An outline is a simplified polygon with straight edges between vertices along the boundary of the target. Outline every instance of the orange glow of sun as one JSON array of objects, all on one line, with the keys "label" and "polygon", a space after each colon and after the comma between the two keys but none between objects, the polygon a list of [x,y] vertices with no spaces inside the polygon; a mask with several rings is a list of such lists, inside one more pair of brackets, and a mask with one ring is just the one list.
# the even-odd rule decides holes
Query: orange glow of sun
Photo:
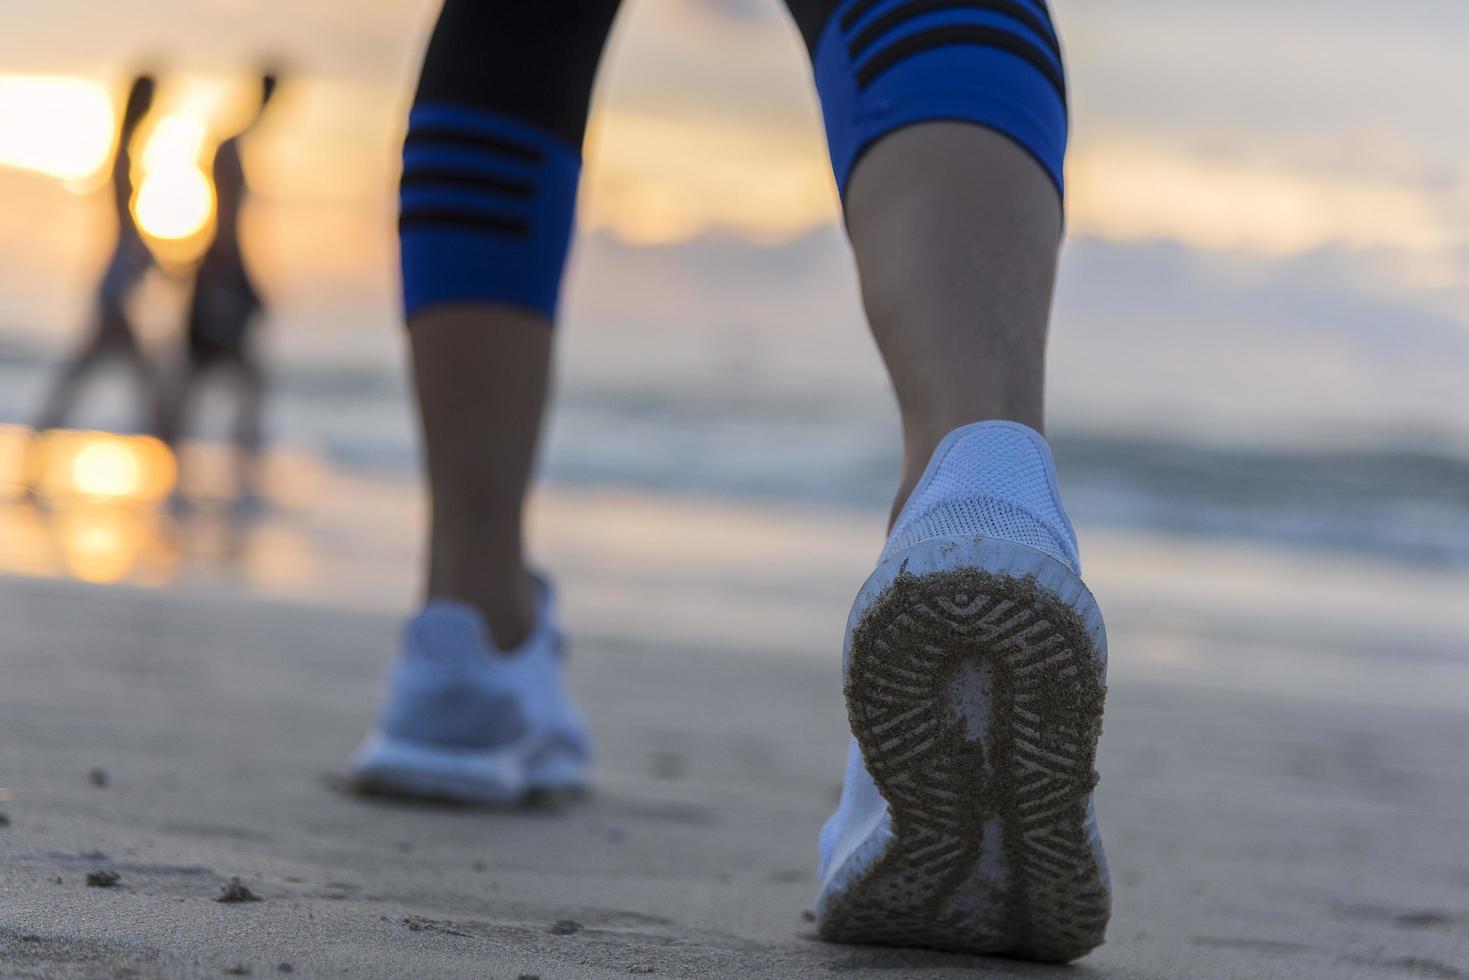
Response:
[{"label": "orange glow of sun", "polygon": [[204,230],[213,216],[214,196],[211,183],[199,164],[206,132],[203,122],[195,116],[175,114],[160,119],[149,132],[139,157],[142,174],[132,205],[134,216],[142,230],[151,237],[163,240],[188,239]]},{"label": "orange glow of sun", "polygon": [[114,107],[105,89],[96,83],[74,78],[42,76],[0,75],[0,165],[34,170],[67,180],[82,180],[96,174],[108,161],[115,130]]}]

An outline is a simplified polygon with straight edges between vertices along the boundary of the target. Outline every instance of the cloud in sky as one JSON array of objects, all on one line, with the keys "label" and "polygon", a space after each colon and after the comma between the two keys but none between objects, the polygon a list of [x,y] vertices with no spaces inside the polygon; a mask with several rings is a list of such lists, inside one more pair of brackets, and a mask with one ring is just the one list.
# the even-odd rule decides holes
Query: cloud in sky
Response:
[{"label": "cloud in sky", "polygon": [[[1469,231],[1469,127],[1450,125],[1444,102],[1469,80],[1460,42],[1469,32],[1469,8],[1456,0],[1240,2],[1122,0],[1104,5],[1056,0],[1070,54],[1075,128],[1071,166],[1072,227],[1085,234],[1125,240],[1171,237],[1206,247],[1288,254],[1332,244],[1393,247],[1424,254],[1460,247]],[[722,228],[768,241],[797,235],[836,216],[820,121],[802,46],[777,0],[640,0],[623,10],[601,76],[591,135],[587,219],[636,241],[678,240]],[[396,134],[435,4],[430,0],[399,0],[370,4],[328,0],[304,6],[279,0],[165,0],[96,9],[81,18],[82,0],[24,7],[0,41],[7,66],[91,74],[100,63],[114,74],[143,51],[196,74],[247,68],[282,45],[299,79],[291,119],[273,150],[258,153],[284,196],[390,195]]]},{"label": "cloud in sky", "polygon": [[[1469,426],[1469,404],[1460,395],[1469,355],[1469,308],[1433,291],[1404,289],[1382,279],[1380,251],[1328,247],[1286,259],[1198,248],[1174,241],[1124,242],[1080,237],[1065,249],[1052,331],[1050,383],[1055,423],[1064,427],[1171,429],[1184,433],[1219,430],[1275,441],[1324,436],[1346,443],[1396,429],[1436,431]],[[864,326],[848,249],[839,230],[827,227],[780,245],[760,246],[738,236],[716,233],[677,245],[635,246],[603,234],[585,237],[577,253],[565,343],[573,386],[597,382],[676,390],[743,372],[750,384],[790,392],[829,392],[834,404],[862,403],[861,412],[879,419],[892,410],[881,369]]]},{"label": "cloud in sky", "polygon": [[1353,248],[1386,247],[1421,254],[1439,253],[1469,243],[1469,171],[1451,182],[1396,177],[1380,173],[1346,173],[1307,165],[1236,159],[1145,138],[1130,139],[1121,134],[1084,143],[1070,160],[1071,225],[1082,233],[1122,240],[1170,238],[1207,248],[1252,250],[1265,254],[1292,254],[1332,244]]}]

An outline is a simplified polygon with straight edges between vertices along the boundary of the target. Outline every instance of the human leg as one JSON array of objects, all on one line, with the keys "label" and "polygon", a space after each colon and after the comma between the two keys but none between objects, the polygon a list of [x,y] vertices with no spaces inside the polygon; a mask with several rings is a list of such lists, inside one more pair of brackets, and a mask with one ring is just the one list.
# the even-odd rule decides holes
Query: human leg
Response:
[{"label": "human leg", "polygon": [[905,466],[893,512],[894,518],[940,440],[956,426],[985,419],[1009,419],[1043,432],[1044,347],[1062,218],[1060,194],[1067,128],[1066,91],[1059,42],[1043,0],[788,0],[811,53],[836,177],[855,254],[870,326],[889,370],[904,423]]},{"label": "human leg", "polygon": [[484,613],[497,647],[511,649],[530,633],[534,626],[535,586],[528,568],[523,537],[523,510],[537,448],[549,385],[553,333],[544,314],[509,306],[489,307],[478,305],[429,309],[414,320],[410,335],[430,494],[430,524],[425,592],[428,597],[459,599]]},{"label": "human leg", "polygon": [[131,331],[121,311],[104,302],[98,308],[96,325],[74,353],[70,355],[57,374],[33,426],[34,431],[38,434],[64,425],[74,409],[83,386],[92,373],[119,349],[119,329],[126,331],[127,336],[131,337]]},{"label": "human leg", "polygon": [[238,388],[235,420],[231,434],[236,453],[236,491],[241,502],[258,502],[260,470],[264,441],[264,406],[266,382],[264,369],[252,350],[246,349],[239,352],[234,366]]},{"label": "human leg", "polygon": [[990,130],[956,122],[930,122],[898,131],[874,147],[856,168],[847,196],[847,218],[870,326],[889,371],[903,421],[904,470],[892,512],[894,520],[943,437],[961,425],[989,419],[1011,420],[1044,432],[1043,401],[1047,329],[1061,230],[1061,211],[1054,187],[1034,160],[1011,141]]},{"label": "human leg", "polygon": [[1108,914],[1108,884],[1089,802],[1105,670],[1105,637],[1097,607],[1080,579],[1074,536],[1059,499],[1049,450],[1041,436],[1046,327],[1061,227],[1061,163],[1066,133],[1065,85],[1056,35],[1042,0],[790,0],[809,45],[869,320],[890,374],[902,416],[905,458],[887,546],[852,608],[844,657],[852,740],[841,806],[823,830],[818,928],[830,940],[920,945],[1049,960],[1073,959],[1100,943]]},{"label": "human leg", "polygon": [[431,42],[405,140],[400,224],[405,302],[430,488],[431,518],[425,610],[409,621],[378,724],[353,759],[353,781],[362,789],[469,800],[515,800],[528,791],[578,788],[589,751],[582,724],[561,686],[563,644],[549,584],[528,569],[522,535],[523,502],[534,461],[550,377],[551,332],[572,225],[582,137],[597,61],[618,0],[447,0]]},{"label": "human leg", "polygon": [[587,105],[598,59],[618,0],[544,0],[535,4],[448,0],[430,44],[405,143],[401,217],[405,297],[432,506],[426,594],[468,602],[483,613],[498,647],[515,647],[533,628],[535,589],[526,565],[522,533],[523,504],[536,452],[550,375],[551,333],[571,228]]}]

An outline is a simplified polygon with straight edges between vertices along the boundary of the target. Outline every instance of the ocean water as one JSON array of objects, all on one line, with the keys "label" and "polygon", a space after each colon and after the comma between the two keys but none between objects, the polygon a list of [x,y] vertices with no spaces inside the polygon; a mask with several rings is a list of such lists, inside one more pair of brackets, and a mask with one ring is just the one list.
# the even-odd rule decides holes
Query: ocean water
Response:
[{"label": "ocean water", "polygon": [[[1404,431],[1333,438],[1330,433],[1291,439],[1149,431],[1117,425],[1090,429],[1062,412],[1050,432],[1068,508],[1078,525],[1249,544],[1319,556],[1367,557],[1409,566],[1469,568],[1469,454],[1439,434]],[[553,487],[648,491],[661,495],[786,505],[880,516],[889,504],[900,461],[896,415],[879,378],[827,380],[786,376],[751,364],[697,372],[650,368],[645,382],[633,371],[602,368],[583,350],[564,369],[542,460],[542,477]],[[400,363],[387,355],[347,367],[324,359],[274,363],[270,416],[274,442],[343,475],[400,484],[415,479],[418,461],[410,396]],[[13,333],[0,336],[0,422],[23,423],[35,409],[55,353]],[[127,385],[116,377],[104,382],[82,422],[126,431],[133,423]],[[222,404],[206,405],[205,434],[221,430]]]}]

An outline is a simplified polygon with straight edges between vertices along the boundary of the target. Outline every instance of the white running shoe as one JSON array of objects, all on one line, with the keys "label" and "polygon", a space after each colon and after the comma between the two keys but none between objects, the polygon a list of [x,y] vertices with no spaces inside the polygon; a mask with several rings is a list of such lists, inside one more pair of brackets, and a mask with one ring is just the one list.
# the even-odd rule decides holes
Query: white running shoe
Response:
[{"label": "white running shoe", "polygon": [[562,676],[564,640],[555,618],[552,590],[542,582],[535,629],[517,649],[501,653],[490,644],[482,615],[466,603],[434,599],[405,625],[402,653],[389,673],[386,695],[376,727],[355,751],[349,767],[352,784],[358,791],[475,803],[516,803],[533,793],[582,790],[590,752],[584,724],[565,692]]},{"label": "white running shoe", "polygon": [[1039,434],[1019,423],[985,422],[958,428],[942,442],[897,521],[881,558],[853,604],[844,643],[844,690],[853,734],[840,806],[821,831],[820,893],[816,911],[819,932],[826,940],[924,947],[1052,961],[1077,959],[1102,942],[1110,911],[1110,887],[1091,800],[1105,688],[1105,633],[1098,606],[1082,581],[1073,530],[1061,506],[1050,449]]}]

